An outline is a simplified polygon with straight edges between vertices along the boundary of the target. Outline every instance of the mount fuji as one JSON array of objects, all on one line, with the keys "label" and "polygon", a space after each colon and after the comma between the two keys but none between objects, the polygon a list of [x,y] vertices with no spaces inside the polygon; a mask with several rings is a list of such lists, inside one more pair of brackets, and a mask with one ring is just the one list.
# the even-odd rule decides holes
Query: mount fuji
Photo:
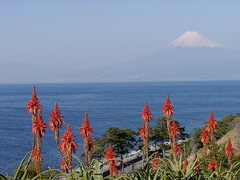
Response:
[{"label": "mount fuji", "polygon": [[221,47],[224,46],[220,44],[209,39],[202,35],[198,32],[190,31],[188,31],[182,35],[178,38],[170,43],[169,46],[176,47],[208,47],[213,48],[217,47]]}]

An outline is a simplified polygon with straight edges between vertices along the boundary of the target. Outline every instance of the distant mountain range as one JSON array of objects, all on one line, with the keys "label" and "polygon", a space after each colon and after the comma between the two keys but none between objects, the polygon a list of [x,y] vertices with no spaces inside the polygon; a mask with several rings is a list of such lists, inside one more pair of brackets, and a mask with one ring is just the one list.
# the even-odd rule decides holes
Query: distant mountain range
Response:
[{"label": "distant mountain range", "polygon": [[199,33],[195,32],[187,32],[178,38],[170,43],[168,47],[164,48],[153,54],[141,58],[126,62],[110,65],[103,68],[99,68],[82,71],[79,71],[78,68],[69,70],[67,69],[53,69],[50,67],[35,67],[34,64],[4,64],[0,66],[0,82],[4,81],[3,77],[8,76],[10,80],[14,81],[25,80],[30,82],[38,79],[43,82],[47,82],[51,81],[56,82],[108,82],[112,81],[116,82],[127,81],[148,81],[191,80],[240,80],[240,51],[227,48],[218,43],[208,39]]},{"label": "distant mountain range", "polygon": [[[151,55],[142,58],[127,62],[109,66],[104,68],[99,69],[95,69],[87,73],[85,77],[97,81],[153,81],[176,80],[223,80],[234,79],[232,80],[240,79],[240,52],[225,48],[221,47],[217,48],[209,48],[205,47],[199,48],[181,48],[177,47],[175,48],[167,48],[159,51]],[[83,77],[83,74],[78,74]]]}]

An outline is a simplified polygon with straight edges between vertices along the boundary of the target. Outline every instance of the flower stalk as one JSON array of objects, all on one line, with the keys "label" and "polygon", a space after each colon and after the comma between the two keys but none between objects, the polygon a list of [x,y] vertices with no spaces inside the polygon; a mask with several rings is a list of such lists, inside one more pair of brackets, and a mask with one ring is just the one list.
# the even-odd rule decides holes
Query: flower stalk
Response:
[{"label": "flower stalk", "polygon": [[232,165],[232,158],[234,155],[234,149],[231,142],[230,138],[229,137],[227,145],[225,149],[225,154],[228,158],[228,164],[231,165]]},{"label": "flower stalk", "polygon": [[172,149],[174,148],[174,145],[172,137],[170,133],[171,119],[171,118],[174,114],[174,108],[170,99],[170,97],[168,94],[165,102],[165,103],[162,108],[162,111],[166,118],[167,123],[167,127],[169,138],[171,150]]},{"label": "flower stalk", "polygon": [[208,145],[210,138],[209,140],[209,135],[207,129],[206,131],[206,126],[203,130],[200,139],[201,137],[201,142],[203,143],[204,155],[208,154],[207,153],[207,143]]},{"label": "flower stalk", "polygon": [[58,104],[59,103],[55,103],[54,109],[51,114],[50,117],[49,127],[54,131],[56,145],[57,145],[59,153],[61,156],[62,158],[62,154],[60,149],[59,140],[59,131],[63,124],[66,124],[66,122],[62,119],[63,117],[59,109]]},{"label": "flower stalk", "polygon": [[67,129],[62,138],[61,139],[62,143],[61,141],[60,147],[61,151],[65,154],[64,155],[62,159],[62,164],[65,164],[66,170],[65,168],[63,169],[67,172],[71,172],[72,168],[72,153],[75,153],[78,146],[75,142],[74,137],[75,137],[73,132],[69,124],[67,128]]},{"label": "flower stalk", "polygon": [[142,113],[142,119],[144,122],[144,123],[140,131],[140,136],[142,137],[144,145],[144,152],[145,160],[148,161],[148,149],[149,133],[149,123],[152,118],[152,114],[148,105],[148,103],[146,100],[145,106]]},{"label": "flower stalk", "polygon": [[[41,114],[42,109],[42,105],[40,103],[36,93],[36,87],[34,86],[33,85],[32,96],[27,105],[26,105],[28,112],[28,113],[32,115],[32,125],[33,125],[37,118],[39,114],[40,112]],[[36,136],[33,136],[32,149],[33,151],[35,147],[35,146],[37,142],[36,143],[37,139]]]},{"label": "flower stalk", "polygon": [[43,160],[42,155],[42,137],[45,135],[47,126],[43,121],[42,116],[41,112],[33,123],[33,125],[32,132],[35,137],[37,137],[37,144],[35,145],[31,156],[33,161],[35,162],[36,166],[36,172],[39,174],[41,170],[41,161]]},{"label": "flower stalk", "polygon": [[89,122],[88,115],[87,111],[85,114],[85,117],[82,125],[80,129],[80,135],[83,136],[84,140],[84,147],[86,159],[88,163],[90,163],[92,158],[91,155],[91,151],[94,147],[93,141],[91,135],[92,137],[93,131],[92,133],[93,128],[91,126]]},{"label": "flower stalk", "polygon": [[118,175],[117,162],[117,161],[112,159],[116,158],[116,156],[114,152],[111,144],[109,144],[107,151],[104,157],[105,159],[110,160],[109,163],[110,168],[109,169],[111,178],[112,177],[116,177]]}]

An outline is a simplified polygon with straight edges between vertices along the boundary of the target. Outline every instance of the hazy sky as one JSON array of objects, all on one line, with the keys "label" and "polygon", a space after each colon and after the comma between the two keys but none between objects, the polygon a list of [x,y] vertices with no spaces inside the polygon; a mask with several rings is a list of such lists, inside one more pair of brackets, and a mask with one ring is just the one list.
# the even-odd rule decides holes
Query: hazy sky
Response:
[{"label": "hazy sky", "polygon": [[89,1],[71,0],[72,1],[51,0],[27,1],[23,0],[9,1],[0,1],[0,63],[31,63],[46,64],[51,67],[76,67],[80,69],[103,66],[114,63],[131,60],[137,58],[150,54],[164,47],[171,41],[175,39],[187,31],[198,31],[207,37],[228,47],[240,49],[240,1],[236,0],[229,1],[225,0],[203,0],[199,1],[187,0],[168,0],[162,1],[144,0],[101,0]]}]

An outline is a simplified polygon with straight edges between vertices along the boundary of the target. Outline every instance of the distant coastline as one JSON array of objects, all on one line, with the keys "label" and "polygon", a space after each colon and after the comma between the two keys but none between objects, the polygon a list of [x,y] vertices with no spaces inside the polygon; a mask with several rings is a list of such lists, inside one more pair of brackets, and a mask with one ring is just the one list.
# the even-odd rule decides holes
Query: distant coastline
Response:
[{"label": "distant coastline", "polygon": [[1,82],[0,80],[0,85],[26,85],[33,84],[31,85],[40,84],[92,84],[97,83],[95,84],[104,83],[102,84],[107,83],[128,83],[176,83],[181,82],[179,83],[198,82],[232,82],[236,82],[240,81],[240,79],[213,79],[208,80],[202,79],[204,80],[198,79],[194,80],[168,80],[152,81],[148,80],[144,81],[139,80],[141,81],[40,81],[22,82]]}]

